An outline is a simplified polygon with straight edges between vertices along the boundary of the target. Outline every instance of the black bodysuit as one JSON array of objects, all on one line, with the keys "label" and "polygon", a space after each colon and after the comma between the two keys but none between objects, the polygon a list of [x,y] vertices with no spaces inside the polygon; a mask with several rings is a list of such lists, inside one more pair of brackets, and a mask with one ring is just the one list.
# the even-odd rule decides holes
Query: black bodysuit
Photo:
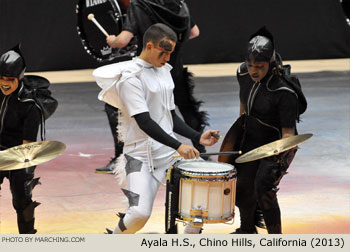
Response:
[{"label": "black bodysuit", "polygon": [[[32,101],[22,102],[18,100],[18,92],[24,83],[20,82],[18,87],[14,92],[7,96],[0,92],[0,140],[1,150],[3,150],[19,145],[23,144],[23,140],[36,141],[39,125],[41,121],[41,113],[38,107]],[[0,171],[0,185],[2,184],[4,177],[8,178],[12,195],[12,202],[17,214],[17,220],[19,233],[23,234],[28,233],[35,233],[34,224],[34,208],[40,204],[32,200],[32,190],[37,183],[39,179],[34,179],[34,171],[35,167],[28,167],[30,168],[8,171]]]},{"label": "black bodysuit", "polygon": [[[254,82],[251,78],[247,70],[247,66],[244,62],[239,68],[237,72],[237,76],[240,88],[240,100],[244,107],[245,113],[240,117],[243,123],[241,136],[238,143],[243,153],[279,139],[282,137],[282,128],[296,128],[296,123],[298,110],[297,105],[297,95],[287,82],[277,74],[272,73],[272,66],[270,65],[268,74],[259,82]],[[268,233],[281,233],[281,223],[280,210],[277,199],[277,187],[282,177],[286,172],[287,167],[283,167],[272,158],[265,158],[260,160],[239,164],[235,164],[237,171],[237,181],[236,204],[239,208],[241,219],[241,232],[252,233],[256,232],[255,227],[257,219],[257,210],[261,209]]]}]

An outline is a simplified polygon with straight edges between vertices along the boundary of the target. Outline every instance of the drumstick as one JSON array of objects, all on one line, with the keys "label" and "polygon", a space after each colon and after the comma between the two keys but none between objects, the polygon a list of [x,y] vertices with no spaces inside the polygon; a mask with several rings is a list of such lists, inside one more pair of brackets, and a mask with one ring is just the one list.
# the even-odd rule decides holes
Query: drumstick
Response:
[{"label": "drumstick", "polygon": [[218,139],[222,137],[223,136],[221,136],[218,134],[211,132],[210,135]]},{"label": "drumstick", "polygon": [[94,14],[91,13],[86,17],[95,24],[106,37],[110,36],[109,35],[104,29],[98,22],[94,17]]},{"label": "drumstick", "polygon": [[[242,154],[242,151],[231,151],[227,152],[216,152],[200,153],[201,158],[203,156],[219,155],[237,155]],[[174,158],[176,158],[183,157],[179,154],[175,154],[171,156]]]}]

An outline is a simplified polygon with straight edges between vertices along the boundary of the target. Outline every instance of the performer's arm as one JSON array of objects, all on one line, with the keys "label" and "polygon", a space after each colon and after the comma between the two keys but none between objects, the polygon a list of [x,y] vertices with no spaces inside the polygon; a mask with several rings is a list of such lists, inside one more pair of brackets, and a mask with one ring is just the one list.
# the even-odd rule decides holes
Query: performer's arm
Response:
[{"label": "performer's arm", "polygon": [[[156,122],[152,120],[148,112],[144,112],[133,116],[134,117],[139,127],[148,135],[157,141],[161,143],[177,150],[180,155],[187,159],[199,158],[199,151],[191,145],[182,144],[177,140],[166,133]],[[211,131],[209,130],[200,136],[200,138],[202,143],[208,145],[213,145],[218,140],[210,135],[211,132],[218,133],[218,131]]]},{"label": "performer's arm", "polygon": [[296,130],[297,106],[297,99],[295,95],[289,92],[286,91],[281,95],[279,105],[278,103],[279,109],[278,107],[280,118],[280,123],[282,130],[282,138],[283,138],[296,135],[295,134]]},{"label": "performer's arm", "polygon": [[143,35],[147,28],[153,24],[153,23],[149,14],[147,11],[138,5],[131,2],[128,8],[125,20],[124,21],[122,31],[118,36],[112,35],[107,38],[107,42],[110,47],[115,48],[123,48],[127,46],[133,37],[139,34]]},{"label": "performer's arm", "polygon": [[218,140],[219,139],[215,137],[211,134],[219,134],[219,130],[208,130],[206,131],[202,134],[196,131],[190,127],[180,118],[176,115],[175,110],[171,110],[173,120],[174,128],[173,127],[174,132],[199,143],[203,145],[210,146],[214,145]]},{"label": "performer's arm", "polygon": [[240,112],[239,114],[240,116],[245,112],[244,108],[244,104],[243,106],[242,102],[240,102]]},{"label": "performer's arm", "polygon": [[123,30],[118,36],[112,35],[108,36],[107,39],[107,43],[110,47],[115,48],[122,48],[128,45],[134,35],[132,32],[125,30]]},{"label": "performer's arm", "polygon": [[33,141],[27,140],[23,140],[23,142],[21,143],[25,144],[35,142]]},{"label": "performer's arm", "polygon": [[293,136],[295,135],[295,129],[294,127],[292,128],[282,128],[282,138]]},{"label": "performer's arm", "polygon": [[199,29],[197,25],[194,25],[191,29],[189,39],[192,39],[198,37],[200,33]]},{"label": "performer's arm", "polygon": [[23,144],[34,142],[36,141],[40,123],[41,121],[41,113],[39,109],[34,105],[26,112],[26,117],[23,124],[23,141],[22,139]]},{"label": "performer's arm", "polygon": [[176,110],[171,110],[171,112],[173,120],[174,127],[173,128],[174,132],[180,135],[199,143],[200,137],[201,137],[201,133],[193,129],[189,126],[179,117],[177,115],[175,111]]},{"label": "performer's arm", "polygon": [[176,150],[180,147],[181,143],[176,139],[172,137],[163,130],[150,116],[149,112],[145,112],[138,114],[134,115],[134,117],[137,123],[141,130],[142,130],[148,135],[157,141],[172,148]]}]

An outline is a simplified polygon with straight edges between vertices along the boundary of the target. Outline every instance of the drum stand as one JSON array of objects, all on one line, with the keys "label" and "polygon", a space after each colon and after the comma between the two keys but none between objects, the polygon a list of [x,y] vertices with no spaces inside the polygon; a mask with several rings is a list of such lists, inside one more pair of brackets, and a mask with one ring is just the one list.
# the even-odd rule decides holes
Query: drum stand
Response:
[{"label": "drum stand", "polygon": [[174,198],[175,198],[173,193],[170,187],[172,187],[169,182],[170,181],[167,181],[166,196],[166,202],[165,221],[165,230],[166,234],[177,234],[178,232],[178,230],[176,222],[176,214],[174,214],[174,206],[173,208]]},{"label": "drum stand", "polygon": [[177,176],[180,176],[180,174],[177,170],[172,167],[170,167],[170,168],[167,175],[168,179],[166,185],[166,203],[165,208],[166,206],[165,213],[165,233],[168,234],[177,234],[178,232],[177,224],[176,223],[176,219],[178,211],[179,193],[178,189],[179,187],[179,180],[173,179]]}]

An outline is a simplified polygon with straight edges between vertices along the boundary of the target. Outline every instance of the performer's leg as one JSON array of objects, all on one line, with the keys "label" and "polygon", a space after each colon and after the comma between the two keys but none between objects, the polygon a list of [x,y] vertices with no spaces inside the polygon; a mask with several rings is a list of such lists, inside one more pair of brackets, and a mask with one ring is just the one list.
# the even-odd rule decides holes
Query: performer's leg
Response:
[{"label": "performer's leg", "polygon": [[256,233],[255,222],[256,222],[255,215],[257,202],[254,187],[254,180],[256,173],[258,165],[257,161],[251,162],[243,164],[239,164],[236,168],[237,168],[237,174],[236,197],[236,204],[239,209],[241,223],[240,228],[235,233]]},{"label": "performer's leg", "polygon": [[269,234],[281,234],[281,215],[279,206],[277,198],[278,185],[280,181],[284,174],[280,171],[280,165],[270,160],[262,159],[255,179],[256,191],[259,205],[263,213],[266,226],[267,230]]},{"label": "performer's leg", "polygon": [[129,205],[125,215],[120,220],[113,233],[120,234],[128,234],[135,233],[141,229],[145,225],[149,218],[151,214],[155,197],[160,184],[151,174],[149,170],[148,162],[143,162],[126,155],[127,160],[126,169],[127,188],[122,190],[128,199]]},{"label": "performer's leg", "polygon": [[123,142],[119,141],[118,137],[118,133],[117,129],[118,125],[118,109],[106,103],[105,104],[105,112],[106,112],[109,124],[113,138],[114,144],[114,157],[112,157],[109,163],[105,166],[101,168],[97,168],[95,172],[99,172],[112,173],[117,159],[123,151]]},{"label": "performer's leg", "polygon": [[40,203],[32,201],[32,191],[35,186],[39,183],[39,179],[34,179],[34,171],[35,167],[29,167],[29,168],[13,171],[11,171],[9,175],[10,187],[13,199],[13,205],[17,213],[17,217],[18,229],[20,234],[32,234],[38,232],[34,227],[35,218],[34,217],[34,210]]}]

